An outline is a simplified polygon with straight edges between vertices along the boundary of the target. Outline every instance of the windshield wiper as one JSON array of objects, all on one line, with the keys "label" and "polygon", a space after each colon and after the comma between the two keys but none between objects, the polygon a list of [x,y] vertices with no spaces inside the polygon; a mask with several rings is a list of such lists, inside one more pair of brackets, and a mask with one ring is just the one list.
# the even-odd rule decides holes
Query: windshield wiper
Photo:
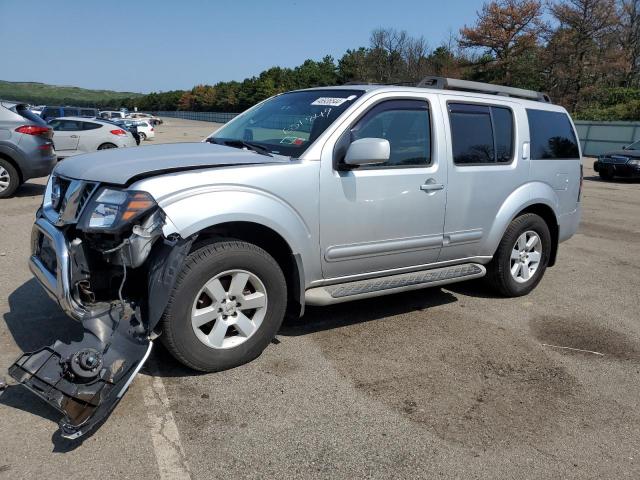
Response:
[{"label": "windshield wiper", "polygon": [[211,143],[222,144],[227,146],[236,147],[243,147],[249,149],[265,156],[274,157],[267,148],[261,145],[249,142],[242,140],[234,139],[222,140],[224,139],[218,140],[210,137],[208,140]]}]

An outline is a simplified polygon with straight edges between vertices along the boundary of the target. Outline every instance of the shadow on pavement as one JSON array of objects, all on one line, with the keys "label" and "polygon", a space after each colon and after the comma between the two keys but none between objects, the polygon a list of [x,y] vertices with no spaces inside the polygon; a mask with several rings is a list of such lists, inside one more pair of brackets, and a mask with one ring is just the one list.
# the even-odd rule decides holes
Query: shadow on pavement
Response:
[{"label": "shadow on pavement", "polygon": [[57,304],[50,299],[35,279],[30,279],[9,295],[9,312],[4,314],[4,320],[17,346],[24,352],[32,351],[51,344],[57,339],[67,343],[73,340],[81,340],[83,329],[81,324],[66,316],[61,310]]},{"label": "shadow on pavement", "polygon": [[[305,315],[301,318],[286,318],[277,336],[295,337],[343,327],[355,324],[379,320],[437,306],[444,305],[458,301],[454,295],[439,288],[432,288],[373,298],[325,307],[307,307]],[[155,340],[151,360],[158,366],[153,373],[163,377],[180,377],[206,375],[206,373],[194,371],[184,366],[174,359],[162,344],[160,340]],[[145,367],[140,374],[151,375]],[[279,343],[276,338],[272,343]]]},{"label": "shadow on pavement", "polygon": [[37,184],[31,183],[25,183],[18,188],[14,194],[14,197],[27,197],[34,196],[43,195],[46,189],[46,185]]}]

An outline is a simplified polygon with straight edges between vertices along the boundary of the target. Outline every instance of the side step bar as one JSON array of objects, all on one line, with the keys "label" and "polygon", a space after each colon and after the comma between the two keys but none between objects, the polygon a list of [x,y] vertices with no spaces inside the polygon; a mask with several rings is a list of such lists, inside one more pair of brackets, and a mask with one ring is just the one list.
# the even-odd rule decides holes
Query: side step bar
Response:
[{"label": "side step bar", "polygon": [[305,292],[305,301],[307,305],[322,306],[355,300],[441,285],[482,277],[487,273],[484,265],[473,263],[465,264],[401,274],[312,288]]}]

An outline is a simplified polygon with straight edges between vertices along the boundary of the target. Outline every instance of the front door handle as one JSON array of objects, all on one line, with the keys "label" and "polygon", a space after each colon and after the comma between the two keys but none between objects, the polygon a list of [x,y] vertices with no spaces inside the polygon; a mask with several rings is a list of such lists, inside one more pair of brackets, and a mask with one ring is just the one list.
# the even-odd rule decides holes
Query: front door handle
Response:
[{"label": "front door handle", "polygon": [[445,189],[444,188],[444,184],[432,183],[426,183],[422,185],[421,184],[420,189],[427,192],[431,192],[441,190]]}]

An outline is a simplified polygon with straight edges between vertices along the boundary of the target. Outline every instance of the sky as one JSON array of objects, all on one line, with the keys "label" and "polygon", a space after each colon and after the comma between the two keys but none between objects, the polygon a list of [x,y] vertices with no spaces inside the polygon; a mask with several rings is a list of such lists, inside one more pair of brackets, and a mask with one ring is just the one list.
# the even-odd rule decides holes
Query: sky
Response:
[{"label": "sky", "polygon": [[381,27],[403,30],[414,36],[424,36],[430,47],[435,48],[466,24],[472,24],[482,4],[482,0],[318,0],[246,1],[146,0],[83,0],[0,0],[0,43],[3,52],[0,62],[0,80],[25,81],[143,93],[190,88],[197,84],[213,84],[219,81],[238,80],[253,76],[272,66],[295,67],[308,58],[318,60],[328,53],[338,60],[347,49],[368,45],[371,30]]}]

